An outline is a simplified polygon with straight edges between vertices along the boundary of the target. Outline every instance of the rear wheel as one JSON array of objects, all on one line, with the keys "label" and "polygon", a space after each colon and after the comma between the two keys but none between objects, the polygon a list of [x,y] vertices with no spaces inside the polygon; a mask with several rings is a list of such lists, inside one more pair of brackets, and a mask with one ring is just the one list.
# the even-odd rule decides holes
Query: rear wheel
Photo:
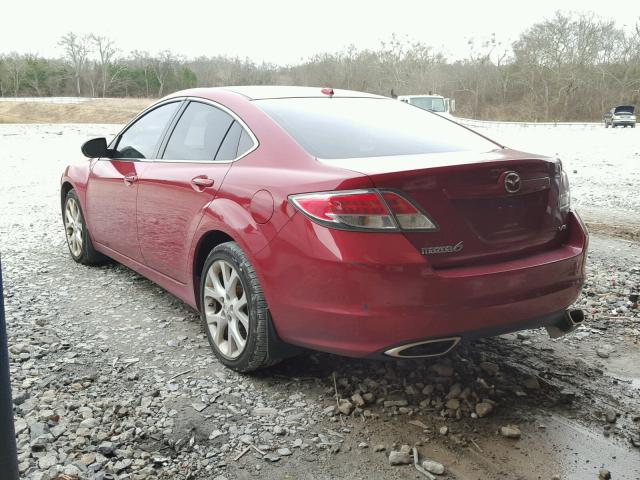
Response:
[{"label": "rear wheel", "polygon": [[227,242],[214,247],[204,263],[200,292],[201,316],[210,345],[215,354],[224,365],[239,372],[248,372],[273,365],[280,360],[278,353],[279,341],[271,330],[268,307],[255,271],[242,249],[234,242]]},{"label": "rear wheel", "polygon": [[72,257],[76,262],[89,265],[104,262],[106,258],[94,249],[91,239],[88,232],[78,197],[74,189],[71,189],[66,195],[63,207],[63,220],[68,248]]}]

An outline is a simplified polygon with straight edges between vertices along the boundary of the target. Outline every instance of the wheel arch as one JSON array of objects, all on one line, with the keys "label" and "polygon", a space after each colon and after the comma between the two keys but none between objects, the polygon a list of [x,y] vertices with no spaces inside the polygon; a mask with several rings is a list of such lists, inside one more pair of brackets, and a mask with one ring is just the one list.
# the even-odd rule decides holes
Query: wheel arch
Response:
[{"label": "wheel arch", "polygon": [[193,274],[193,284],[195,301],[199,310],[200,307],[200,292],[199,292],[202,273],[205,261],[210,252],[217,246],[223,243],[231,241],[235,241],[235,239],[225,232],[221,230],[211,230],[204,233],[198,241],[194,250],[192,270]]},{"label": "wheel arch", "polygon": [[216,198],[206,209],[194,236],[191,251],[191,260],[193,289],[196,305],[200,309],[199,292],[202,269],[205,261],[211,250],[220,244],[229,241],[235,241],[247,256],[252,264],[261,282],[262,278],[259,266],[256,262],[255,254],[268,245],[270,239],[275,235],[275,231],[269,236],[265,230],[273,229],[268,225],[259,225],[252,217],[248,210],[235,201],[227,198]]},{"label": "wheel arch", "polygon": [[63,208],[68,192],[75,188],[72,183],[68,180],[64,180],[62,183],[60,192],[61,196],[61,208]]}]

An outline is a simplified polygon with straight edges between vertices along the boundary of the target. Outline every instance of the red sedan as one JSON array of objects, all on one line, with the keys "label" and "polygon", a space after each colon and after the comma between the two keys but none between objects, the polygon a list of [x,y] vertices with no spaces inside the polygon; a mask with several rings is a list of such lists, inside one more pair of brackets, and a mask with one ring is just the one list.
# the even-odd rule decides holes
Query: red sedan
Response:
[{"label": "red sedan", "polygon": [[445,118],[395,100],[358,92],[316,88],[256,86],[188,90],[168,96],[138,115],[108,145],[104,137],[88,141],[81,150],[91,161],[67,167],[62,177],[61,202],[69,251],[76,262],[91,264],[112,258],[145,276],[200,311],[211,346],[223,364],[241,372],[271,365],[299,346],[350,356],[422,357],[447,353],[462,339],[546,326],[553,335],[569,332],[582,320],[582,311],[566,311],[579,295],[584,278],[587,232],[571,206],[568,182],[559,160],[509,149]]}]

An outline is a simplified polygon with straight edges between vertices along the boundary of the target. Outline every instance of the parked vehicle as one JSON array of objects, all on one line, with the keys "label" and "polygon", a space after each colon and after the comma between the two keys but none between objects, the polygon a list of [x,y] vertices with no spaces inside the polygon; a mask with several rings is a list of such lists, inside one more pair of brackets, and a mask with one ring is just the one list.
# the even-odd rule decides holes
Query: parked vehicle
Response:
[{"label": "parked vehicle", "polygon": [[618,126],[630,127],[635,128],[636,122],[635,107],[630,105],[625,105],[619,106],[613,108],[604,114],[604,122],[605,128],[611,127],[614,128]]},{"label": "parked vehicle", "polygon": [[455,99],[446,98],[440,95],[429,94],[427,95],[406,95],[398,96],[397,99],[403,102],[438,114],[452,119],[452,115],[455,110]]},{"label": "parked vehicle", "polygon": [[304,347],[356,357],[424,357],[447,353],[463,339],[544,326],[554,335],[570,331],[583,319],[580,311],[567,312],[583,286],[588,232],[571,206],[568,179],[559,160],[512,150],[439,116],[384,97],[349,91],[295,87],[232,87],[188,90],[166,97],[140,114],[109,143],[102,137],[85,142],[81,150],[91,161],[67,167],[62,175],[61,204],[69,251],[76,262],[91,264],[109,257],[141,273],[199,311],[211,346],[222,363],[241,372],[268,366],[291,352],[288,346]]}]

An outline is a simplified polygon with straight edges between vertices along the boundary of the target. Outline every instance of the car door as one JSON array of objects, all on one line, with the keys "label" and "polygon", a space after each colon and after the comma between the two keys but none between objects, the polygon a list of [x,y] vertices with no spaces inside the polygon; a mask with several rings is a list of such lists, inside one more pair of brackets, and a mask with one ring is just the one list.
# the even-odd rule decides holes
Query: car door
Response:
[{"label": "car door", "polygon": [[142,257],[138,243],[136,219],[136,204],[138,188],[138,180],[141,174],[148,165],[146,161],[155,157],[164,133],[178,111],[182,100],[165,103],[147,112],[124,130],[112,143],[117,155],[113,159],[101,158],[94,162],[91,170],[86,193],[89,227],[96,242],[136,261],[141,261]]},{"label": "car door", "polygon": [[222,107],[205,102],[191,100],[170,129],[170,134],[163,143],[161,158],[149,164],[140,175],[137,212],[138,236],[144,263],[159,272],[181,283],[187,283],[190,269],[188,262],[191,241],[206,207],[215,197],[232,162],[237,157],[237,150],[243,128],[230,112]]}]

